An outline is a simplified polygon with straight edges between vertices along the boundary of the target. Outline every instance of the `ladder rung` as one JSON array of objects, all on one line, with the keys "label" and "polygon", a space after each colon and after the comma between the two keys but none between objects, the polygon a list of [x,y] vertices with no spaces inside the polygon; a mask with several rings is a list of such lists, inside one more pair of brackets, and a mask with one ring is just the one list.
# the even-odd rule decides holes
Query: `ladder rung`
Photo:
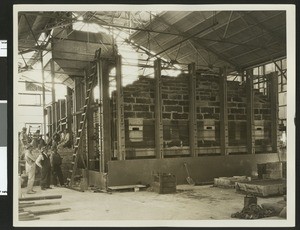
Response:
[{"label": "ladder rung", "polygon": [[81,131],[82,133],[82,129],[78,129],[79,134]]},{"label": "ladder rung", "polygon": [[71,178],[67,178],[68,181],[71,181]]},{"label": "ladder rung", "polygon": [[76,156],[78,154],[74,153],[73,156]]}]

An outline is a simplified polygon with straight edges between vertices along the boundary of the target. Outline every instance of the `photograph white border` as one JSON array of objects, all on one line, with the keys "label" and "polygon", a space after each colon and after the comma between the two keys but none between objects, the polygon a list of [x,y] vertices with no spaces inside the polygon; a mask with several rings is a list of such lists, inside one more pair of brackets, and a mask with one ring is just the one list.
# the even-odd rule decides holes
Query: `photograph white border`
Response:
[{"label": "photograph white border", "polygon": [[[296,66],[295,59],[296,36],[295,27],[296,22],[295,13],[296,5],[288,4],[264,4],[254,5],[248,4],[230,5],[232,4],[224,5],[152,5],[148,4],[134,5],[87,5],[82,4],[66,5],[55,5],[47,4],[43,5],[35,4],[20,4],[13,7],[13,26],[14,34],[13,39],[14,67],[14,85],[17,85],[18,65],[18,12],[23,11],[63,11],[101,11],[132,11],[141,10],[156,11],[218,11],[236,10],[245,11],[256,10],[260,11],[281,10],[285,10],[287,18],[287,25],[286,29],[287,33],[287,70],[289,77],[287,83],[287,155],[287,219],[281,220],[232,220],[201,220],[197,221],[191,220],[178,220],[163,221],[159,220],[147,221],[115,221],[44,221],[24,222],[18,221],[18,171],[18,160],[17,156],[18,146],[17,147],[18,140],[16,127],[14,127],[14,157],[13,164],[14,168],[13,179],[14,184],[13,188],[13,226],[43,226],[47,227],[52,226],[59,227],[68,226],[85,227],[89,226],[106,227],[118,226],[125,227],[156,227],[160,226],[175,227],[270,227],[290,227],[295,226],[295,137],[295,127],[294,123],[295,111],[295,70]],[[17,93],[14,89],[14,111],[16,111],[16,99]],[[16,123],[16,116],[13,116],[14,123]]]}]

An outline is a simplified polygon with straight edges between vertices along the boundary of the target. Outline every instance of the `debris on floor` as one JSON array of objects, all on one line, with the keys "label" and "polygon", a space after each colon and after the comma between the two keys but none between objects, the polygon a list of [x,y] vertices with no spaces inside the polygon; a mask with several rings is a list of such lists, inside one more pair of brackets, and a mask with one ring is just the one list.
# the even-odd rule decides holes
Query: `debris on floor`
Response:
[{"label": "debris on floor", "polygon": [[262,197],[275,196],[280,196],[286,194],[286,180],[282,179],[278,179],[274,180],[270,179],[265,179],[267,180],[256,180],[245,182],[236,182],[236,186],[235,187],[237,192],[245,193],[247,194],[251,194]]},{"label": "debris on floor", "polygon": [[276,216],[283,218],[286,218],[286,202],[285,198],[282,200],[275,203],[262,203],[261,206],[257,204],[257,200],[252,198],[254,198],[254,196],[246,196],[244,200],[244,207],[242,211],[234,213],[230,216],[233,218],[246,219],[258,219],[267,217]]},{"label": "debris on floor", "polygon": [[268,209],[273,211],[275,215],[283,218],[286,218],[286,201],[282,200],[284,201],[280,201],[276,203],[264,203],[261,205],[264,209]]},{"label": "debris on floor", "polygon": [[232,177],[224,177],[214,178],[214,185],[215,187],[228,188],[235,188],[236,181],[237,182],[246,182],[251,180],[252,179],[246,176],[234,176]]},{"label": "debris on floor", "polygon": [[[46,208],[32,210],[33,207],[33,209],[37,207],[43,206],[47,206],[60,205],[60,202],[42,202],[45,200],[61,199],[63,195],[50,195],[46,196],[35,196],[19,198],[19,220],[21,221],[25,221],[36,220],[41,219],[37,216],[44,215],[58,213],[65,212],[69,210],[71,209],[69,208],[62,208],[44,209]],[[30,202],[25,202],[27,201],[32,201]],[[30,210],[27,208],[31,208],[31,210]]]},{"label": "debris on floor", "polygon": [[232,218],[245,219],[258,219],[273,216],[275,216],[274,211],[270,209],[265,209],[260,206],[256,204],[250,204],[249,206],[242,208],[244,209],[240,212],[237,212],[231,215]]}]

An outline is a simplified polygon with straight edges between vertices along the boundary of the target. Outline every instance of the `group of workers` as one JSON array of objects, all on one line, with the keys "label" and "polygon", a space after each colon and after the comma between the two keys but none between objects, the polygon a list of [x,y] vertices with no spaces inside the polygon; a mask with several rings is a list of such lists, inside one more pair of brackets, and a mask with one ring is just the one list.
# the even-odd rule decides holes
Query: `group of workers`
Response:
[{"label": "group of workers", "polygon": [[38,130],[32,135],[32,139],[28,136],[26,127],[25,126],[20,134],[20,159],[25,159],[25,171],[28,177],[27,188],[27,194],[32,194],[37,193],[33,189],[35,179],[36,169],[36,165],[40,168],[41,174],[41,178],[40,185],[42,190],[51,189],[51,173],[52,175],[52,181],[54,186],[58,186],[58,181],[60,186],[64,186],[64,181],[62,172],[61,167],[62,159],[58,151],[61,148],[71,147],[70,134],[65,130],[60,135],[55,133],[51,139],[47,133],[48,139],[45,141],[43,140],[39,130]]}]

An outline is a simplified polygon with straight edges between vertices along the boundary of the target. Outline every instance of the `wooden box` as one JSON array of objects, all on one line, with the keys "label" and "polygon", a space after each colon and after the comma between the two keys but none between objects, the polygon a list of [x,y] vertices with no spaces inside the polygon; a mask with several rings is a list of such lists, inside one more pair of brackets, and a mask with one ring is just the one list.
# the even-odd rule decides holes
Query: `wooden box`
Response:
[{"label": "wooden box", "polygon": [[154,180],[152,184],[152,187],[154,191],[160,194],[165,194],[176,193],[176,179],[175,175],[169,174],[157,174],[159,175],[154,175]]}]

